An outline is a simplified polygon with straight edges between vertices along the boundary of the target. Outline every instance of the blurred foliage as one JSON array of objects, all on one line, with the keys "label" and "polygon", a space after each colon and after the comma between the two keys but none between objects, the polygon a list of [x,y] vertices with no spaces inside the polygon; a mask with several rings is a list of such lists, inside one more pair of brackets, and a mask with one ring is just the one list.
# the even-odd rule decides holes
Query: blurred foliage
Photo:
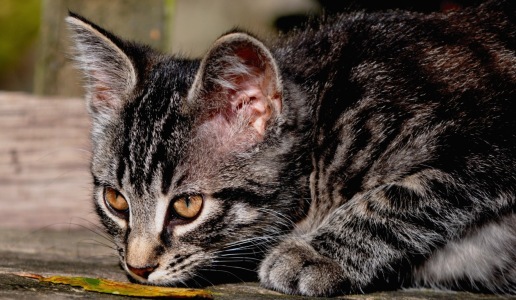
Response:
[{"label": "blurred foliage", "polygon": [[40,18],[41,0],[0,0],[0,73],[8,72],[10,68],[14,67],[26,53],[29,47],[33,45],[38,35],[39,30]]}]

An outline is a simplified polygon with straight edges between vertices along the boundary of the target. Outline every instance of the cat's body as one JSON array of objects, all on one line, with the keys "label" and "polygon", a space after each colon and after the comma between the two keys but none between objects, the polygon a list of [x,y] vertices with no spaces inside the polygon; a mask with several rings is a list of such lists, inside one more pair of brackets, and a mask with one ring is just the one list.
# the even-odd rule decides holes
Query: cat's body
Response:
[{"label": "cat's body", "polygon": [[516,293],[516,100],[515,7],[510,1],[500,1],[457,13],[424,15],[402,12],[342,15],[317,26],[285,36],[269,48],[245,33],[233,32],[218,39],[202,61],[174,59],[122,41],[73,14],[68,20],[75,34],[79,63],[88,80],[88,101],[93,120],[94,153],[92,162],[97,210],[108,230],[116,239],[124,268],[138,281],[171,286],[192,279],[201,271],[232,263],[258,252],[266,254],[258,269],[262,285],[287,293],[326,295],[423,285],[511,293]]}]

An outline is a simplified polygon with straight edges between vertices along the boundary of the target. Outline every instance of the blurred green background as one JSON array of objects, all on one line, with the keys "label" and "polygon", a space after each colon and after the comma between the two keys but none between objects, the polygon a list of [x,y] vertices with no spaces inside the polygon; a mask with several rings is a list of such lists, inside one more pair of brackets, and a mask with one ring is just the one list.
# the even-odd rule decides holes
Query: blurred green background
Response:
[{"label": "blurred green background", "polygon": [[269,36],[281,31],[288,31],[303,24],[309,17],[324,12],[330,14],[353,10],[381,10],[398,8],[426,12],[458,9],[483,1],[481,0],[393,0],[381,2],[374,0],[191,0],[0,0],[0,90],[32,92],[41,95],[81,96],[83,92],[81,86],[81,79],[70,63],[70,43],[64,23],[64,19],[69,9],[76,12],[124,37],[149,44],[165,52],[179,53],[192,57],[199,57],[219,35],[234,27],[238,27],[249,30],[261,36]]},{"label": "blurred green background", "polygon": [[0,90],[15,90],[32,91],[33,67],[35,60],[38,34],[40,21],[41,0],[0,0]]},{"label": "blurred green background", "polygon": [[100,0],[0,0],[0,91],[23,91],[40,95],[79,96],[83,94],[81,77],[73,67],[70,57],[72,53],[70,41],[64,20],[69,10],[81,15],[124,38],[142,42],[167,53],[178,53],[192,57],[200,57],[208,47],[210,43],[223,33],[235,27],[239,27],[250,30],[264,36],[276,33],[275,21],[285,16],[311,15],[319,12],[319,3],[314,0],[238,0],[114,0],[110,1]]}]

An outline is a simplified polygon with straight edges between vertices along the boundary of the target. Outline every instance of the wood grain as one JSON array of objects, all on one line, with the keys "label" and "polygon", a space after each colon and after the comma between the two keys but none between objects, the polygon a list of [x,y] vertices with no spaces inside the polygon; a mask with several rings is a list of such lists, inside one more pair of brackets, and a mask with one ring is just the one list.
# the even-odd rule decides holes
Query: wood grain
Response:
[{"label": "wood grain", "polygon": [[46,226],[53,228],[70,228],[72,222],[85,225],[89,222],[97,222],[91,201],[91,177],[88,170],[90,154],[89,129],[90,125],[84,101],[77,98],[43,98],[20,93],[10,93],[0,92],[0,227],[39,228]]}]

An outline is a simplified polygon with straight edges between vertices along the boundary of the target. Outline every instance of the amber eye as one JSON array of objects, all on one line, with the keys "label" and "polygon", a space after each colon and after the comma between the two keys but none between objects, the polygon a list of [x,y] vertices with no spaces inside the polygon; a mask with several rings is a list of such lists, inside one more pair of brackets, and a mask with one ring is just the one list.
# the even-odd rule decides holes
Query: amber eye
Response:
[{"label": "amber eye", "polygon": [[175,212],[178,216],[182,218],[189,219],[193,218],[197,216],[201,210],[203,202],[203,199],[201,195],[193,195],[189,196],[184,196],[179,198],[175,200],[173,204],[173,208]]},{"label": "amber eye", "polygon": [[124,218],[127,216],[129,207],[128,203],[124,197],[124,196],[114,189],[107,187],[109,188],[105,188],[104,195],[104,199],[108,207],[116,214],[120,217]]}]

